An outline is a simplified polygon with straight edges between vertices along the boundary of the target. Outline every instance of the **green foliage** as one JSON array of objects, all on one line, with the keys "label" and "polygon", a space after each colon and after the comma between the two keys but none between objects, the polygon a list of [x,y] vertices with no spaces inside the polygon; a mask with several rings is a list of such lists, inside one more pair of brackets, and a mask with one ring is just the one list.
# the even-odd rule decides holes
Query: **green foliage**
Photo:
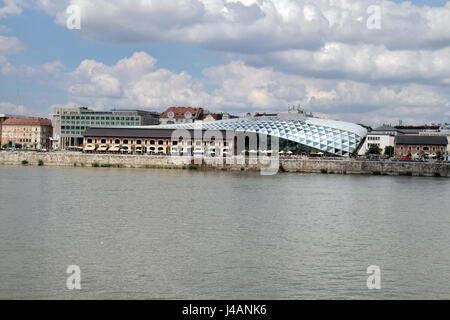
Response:
[{"label": "green foliage", "polygon": [[22,165],[26,166],[24,165],[28,165],[28,161],[26,160],[22,160],[21,164],[22,162]]},{"label": "green foliage", "polygon": [[93,164],[92,162],[92,167],[100,167],[100,164],[96,162],[94,162]]},{"label": "green foliage", "polygon": [[326,169],[322,169],[319,171],[323,174],[327,174],[328,172],[328,170]]},{"label": "green foliage", "polygon": [[190,165],[189,168],[189,170],[197,170],[199,167],[196,165]]},{"label": "green foliage", "polygon": [[377,176],[381,175],[381,172],[379,171],[373,171],[373,175],[377,175]]},{"label": "green foliage", "polygon": [[15,146],[16,149],[22,149],[22,144],[18,143],[16,143]]},{"label": "green foliage", "polygon": [[379,147],[375,144],[371,144],[369,148],[366,153],[368,155],[381,155],[382,151],[380,147]]},{"label": "green foliage", "polygon": [[44,166],[44,161],[41,159],[39,159],[38,162],[38,166]]}]

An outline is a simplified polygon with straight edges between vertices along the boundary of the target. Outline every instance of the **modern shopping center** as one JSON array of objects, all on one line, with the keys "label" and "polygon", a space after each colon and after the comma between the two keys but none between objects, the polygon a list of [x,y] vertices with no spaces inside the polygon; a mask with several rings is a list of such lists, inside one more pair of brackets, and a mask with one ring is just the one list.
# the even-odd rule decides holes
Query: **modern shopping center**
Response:
[{"label": "modern shopping center", "polygon": [[367,134],[367,130],[363,127],[352,123],[297,115],[288,113],[274,116],[249,117],[202,123],[192,123],[152,126],[112,128],[90,128],[84,134],[84,152],[111,152],[157,154],[206,154],[215,156],[238,155],[242,152],[272,153],[279,150],[289,149],[289,153],[305,154],[318,153],[347,157],[360,147]]}]

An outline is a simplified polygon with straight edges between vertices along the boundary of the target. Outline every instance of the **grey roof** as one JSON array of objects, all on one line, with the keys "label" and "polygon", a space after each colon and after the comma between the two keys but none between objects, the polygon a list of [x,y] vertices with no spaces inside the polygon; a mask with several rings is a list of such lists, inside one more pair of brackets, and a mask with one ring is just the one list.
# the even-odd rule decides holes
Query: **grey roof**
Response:
[{"label": "grey roof", "polygon": [[417,135],[422,131],[424,130],[416,129],[405,129],[401,128],[403,129],[397,129],[398,131],[403,133],[407,135]]},{"label": "grey roof", "polygon": [[146,129],[142,128],[120,127],[107,128],[97,127],[93,127],[87,129],[83,134],[84,137],[124,137],[149,138],[154,137],[156,138],[171,137],[173,129]]},{"label": "grey roof", "polygon": [[[135,138],[171,138],[173,132],[177,129],[165,128],[159,128],[159,126],[148,126],[146,127],[96,127],[88,128],[83,134],[84,137],[109,137],[116,138],[114,137]],[[190,132],[193,137],[192,130],[185,130]],[[224,130],[214,130],[224,133]]]},{"label": "grey roof", "polygon": [[445,136],[428,136],[408,135],[400,135],[396,137],[395,142],[397,144],[419,145],[446,145],[449,143],[447,137]]},{"label": "grey roof", "polygon": [[399,130],[394,127],[387,125],[383,125],[381,126],[376,128],[371,131],[397,131]]}]

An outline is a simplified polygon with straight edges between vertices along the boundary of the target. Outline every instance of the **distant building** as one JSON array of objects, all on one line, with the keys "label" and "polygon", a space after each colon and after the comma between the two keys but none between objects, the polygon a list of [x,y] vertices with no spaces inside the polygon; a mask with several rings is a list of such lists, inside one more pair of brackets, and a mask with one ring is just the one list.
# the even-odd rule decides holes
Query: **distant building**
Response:
[{"label": "distant building", "polygon": [[0,114],[0,143],[2,140],[2,125],[7,119],[12,118],[27,118],[24,116],[11,115],[5,114]]},{"label": "distant building", "polygon": [[442,155],[446,155],[448,142],[447,137],[441,136],[431,136],[409,135],[400,135],[395,138],[395,153],[400,156],[406,156],[410,155],[414,157],[419,157],[423,155],[435,157],[439,153]]},{"label": "distant building", "polygon": [[402,132],[403,134],[408,135],[418,135],[422,132],[437,132],[441,126],[432,124],[433,125],[408,126],[401,125],[395,126],[395,130],[396,129]]},{"label": "distant building", "polygon": [[222,120],[222,114],[214,113],[206,113],[208,114],[203,114],[202,121],[205,122],[210,122],[215,121]]},{"label": "distant building", "polygon": [[232,115],[228,113],[212,113],[204,111],[203,115],[201,119],[202,120],[198,120],[195,122],[209,122],[216,121],[225,120],[237,118],[239,117]]},{"label": "distant building", "polygon": [[112,127],[157,125],[159,122],[159,113],[147,111],[122,109],[114,109],[110,111],[99,111],[93,110],[83,107],[79,108],[54,108],[53,119],[54,135],[53,140],[55,149],[66,149],[70,147],[81,147],[83,144],[83,132],[87,129],[93,127]]},{"label": "distant building", "polygon": [[182,107],[171,107],[164,111],[160,117],[160,124],[164,125],[169,124],[187,123],[191,123],[199,120],[203,120],[203,115],[204,111],[202,108]]},{"label": "distant building", "polygon": [[450,124],[444,124],[440,126],[438,131],[423,131],[418,135],[425,136],[442,136],[447,137],[448,143],[447,148],[447,152],[449,152],[450,150]]},{"label": "distant building", "polygon": [[365,155],[372,145],[378,146],[382,150],[383,154],[385,149],[388,146],[394,147],[395,143],[395,136],[403,134],[403,132],[389,125],[384,125],[370,131],[367,136],[365,141],[357,154],[361,155]]},{"label": "distant building", "polygon": [[9,118],[2,123],[2,145],[7,144],[10,146],[21,144],[24,148],[43,149],[50,149],[50,139],[52,136],[52,125],[51,120],[40,118]]},{"label": "distant building", "polygon": [[238,116],[232,115],[230,114],[225,112],[225,113],[222,114],[222,120],[226,120],[239,118]]}]

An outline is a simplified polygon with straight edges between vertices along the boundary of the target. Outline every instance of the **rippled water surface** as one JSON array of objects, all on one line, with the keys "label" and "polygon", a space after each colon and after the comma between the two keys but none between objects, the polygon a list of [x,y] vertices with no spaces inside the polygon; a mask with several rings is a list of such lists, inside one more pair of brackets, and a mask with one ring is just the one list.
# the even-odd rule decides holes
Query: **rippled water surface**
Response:
[{"label": "rippled water surface", "polygon": [[[450,298],[450,179],[442,178],[282,174],[275,176],[261,176],[257,173],[199,172],[179,170],[143,170],[137,169],[5,167],[0,168],[0,298],[61,299],[163,298],[172,299],[276,299],[445,298]],[[69,291],[66,287],[68,265],[78,265],[81,269],[81,291]],[[371,265],[381,266],[382,290],[368,290],[366,268]]]}]

